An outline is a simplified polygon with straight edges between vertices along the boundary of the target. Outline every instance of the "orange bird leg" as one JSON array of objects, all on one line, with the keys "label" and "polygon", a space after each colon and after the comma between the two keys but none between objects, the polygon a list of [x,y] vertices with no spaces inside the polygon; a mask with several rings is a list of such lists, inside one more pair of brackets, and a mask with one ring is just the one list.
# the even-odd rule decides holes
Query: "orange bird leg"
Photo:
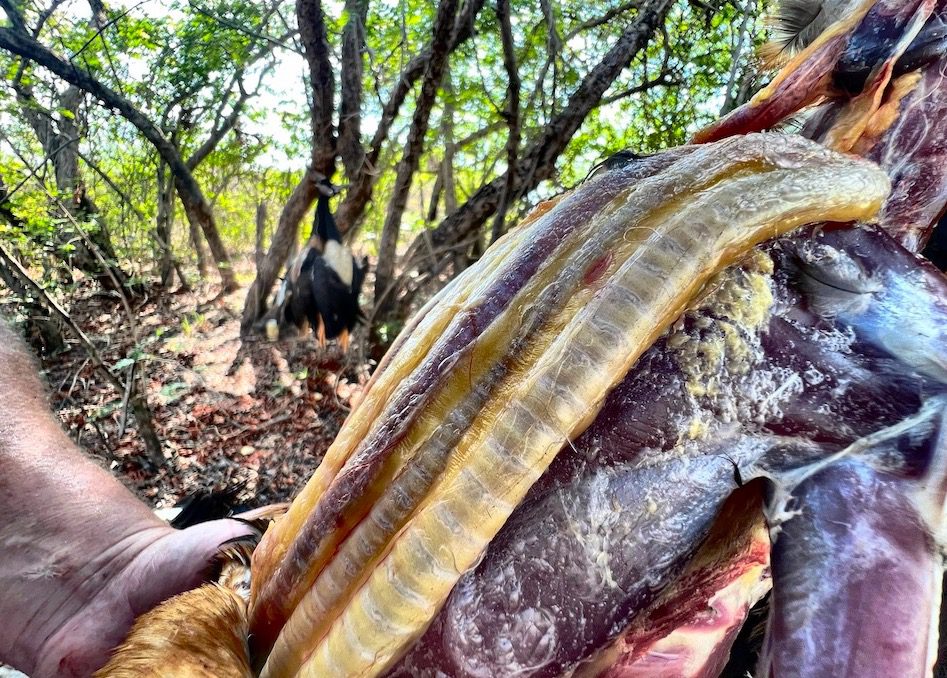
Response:
[{"label": "orange bird leg", "polygon": [[320,347],[324,349],[327,342],[324,321],[320,315],[316,332],[317,341]]}]

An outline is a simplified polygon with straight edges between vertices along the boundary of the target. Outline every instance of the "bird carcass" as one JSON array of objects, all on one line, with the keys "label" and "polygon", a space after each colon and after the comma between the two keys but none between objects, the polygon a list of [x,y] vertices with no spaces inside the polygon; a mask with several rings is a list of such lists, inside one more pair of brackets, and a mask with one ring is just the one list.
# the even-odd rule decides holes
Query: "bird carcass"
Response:
[{"label": "bird carcass", "polygon": [[359,304],[359,297],[367,270],[367,258],[359,266],[350,250],[342,244],[339,231],[328,201],[339,190],[323,178],[316,184],[318,196],[311,235],[304,248],[293,260],[286,275],[277,292],[274,305],[267,313],[263,325],[270,341],[312,328],[320,347],[325,347],[326,341],[337,338],[344,353],[348,349],[351,332],[363,317]]},{"label": "bird carcass", "polygon": [[[761,431],[750,444],[744,425],[752,403],[729,402],[722,389],[771,401],[771,417],[780,411],[777,390],[792,369],[757,366],[770,360],[758,337],[773,315],[772,258],[761,252],[710,292],[720,312],[695,310],[707,335],[693,342],[684,309],[696,303],[712,277],[756,243],[823,219],[843,223],[873,217],[889,190],[888,176],[869,163],[832,152],[799,137],[759,134],[670,151],[602,174],[516,230],[426,308],[390,354],[309,484],[255,553],[251,640],[267,660],[263,675],[379,675],[390,669],[408,675],[554,675],[571,670],[613,640],[675,577],[700,544],[734,484],[735,469],[795,466],[821,458],[815,442],[797,453]],[[757,379],[756,389],[728,384],[741,359],[746,380]],[[778,464],[769,452],[774,446],[786,452]],[[725,331],[720,323],[727,308],[733,315]]]},{"label": "bird carcass", "polygon": [[[944,2],[828,2],[781,73],[755,100],[697,137],[699,143],[610,166],[561,199],[541,206],[424,307],[398,338],[310,482],[254,553],[250,622],[252,659],[264,676],[714,676],[720,673],[751,605],[774,587],[761,673],[778,676],[920,676],[930,673],[936,648],[947,459],[947,280],[917,255],[947,201],[947,164],[938,160],[947,141],[947,92],[939,29]],[[760,132],[813,105],[804,136]]]},{"label": "bird carcass", "polygon": [[[947,295],[944,277],[896,243],[918,247],[943,206],[942,171],[919,179],[904,168],[944,140],[935,129],[906,146],[904,126],[938,104],[937,56],[916,58],[915,40],[932,20],[933,3],[916,3],[910,15],[883,2],[856,7],[791,64],[764,96],[784,96],[778,84],[794,77],[816,77],[815,94],[780,106],[777,120],[816,100],[838,110],[818,138],[880,160],[895,184],[877,227],[849,225],[872,221],[888,190],[886,178],[863,163],[792,136],[746,134],[705,146],[684,147],[611,169],[528,220],[430,303],[400,338],[311,482],[256,553],[251,628],[265,675],[715,675],[747,609],[768,587],[769,544],[759,522],[762,486],[772,532],[776,592],[765,659],[774,675],[922,675],[931,662],[941,566],[937,548],[944,497]],[[832,73],[855,41],[867,40],[869,21],[892,30],[858,91],[833,89]],[[707,138],[772,126],[763,97],[735,115],[742,128],[709,130]],[[818,222],[747,255],[755,243]],[[820,50],[837,39],[831,60]]]}]

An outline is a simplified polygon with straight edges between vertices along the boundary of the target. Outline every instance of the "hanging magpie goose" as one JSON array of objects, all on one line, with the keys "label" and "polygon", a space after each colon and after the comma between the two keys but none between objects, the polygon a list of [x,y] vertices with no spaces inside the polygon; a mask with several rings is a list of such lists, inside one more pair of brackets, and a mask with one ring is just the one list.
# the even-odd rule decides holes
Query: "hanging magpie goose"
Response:
[{"label": "hanging magpie goose", "polygon": [[275,313],[266,325],[268,337],[272,340],[284,335],[291,326],[304,332],[308,327],[313,328],[320,346],[324,346],[327,340],[338,339],[344,351],[348,349],[351,331],[363,317],[357,301],[368,266],[366,257],[358,264],[351,252],[341,241],[341,237],[328,201],[338,190],[324,178],[318,183],[319,194],[312,233],[306,245],[294,260],[277,294]]}]

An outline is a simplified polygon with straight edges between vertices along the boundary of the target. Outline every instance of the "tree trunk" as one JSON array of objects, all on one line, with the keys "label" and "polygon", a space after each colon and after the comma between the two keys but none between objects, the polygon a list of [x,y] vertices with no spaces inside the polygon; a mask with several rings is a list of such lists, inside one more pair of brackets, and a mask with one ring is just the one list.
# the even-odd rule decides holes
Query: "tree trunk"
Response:
[{"label": "tree trunk", "polygon": [[356,180],[363,168],[365,153],[361,140],[361,121],[363,66],[363,53],[365,49],[365,24],[368,8],[368,0],[346,0],[345,9],[348,19],[343,30],[341,56],[341,97],[339,115],[338,149],[347,178],[350,182]]},{"label": "tree trunk", "polygon": [[[522,154],[512,181],[514,193],[523,196],[553,174],[556,161],[582,123],[620,73],[647,45],[658,26],[662,23],[671,4],[671,0],[647,0],[641,7],[636,21],[629,25],[600,62],[585,76],[565,107],[554,116]],[[431,248],[438,250],[455,245],[472,236],[497,209],[507,178],[505,173],[481,188],[452,214],[447,217],[435,228],[416,237],[405,256],[405,270],[430,271],[437,263],[427,254]]]},{"label": "tree trunk", "polygon": [[330,54],[321,0],[296,0],[297,22],[308,66],[310,85],[313,94],[311,116],[310,120],[313,140],[311,166],[318,172],[330,178],[334,173],[336,147],[332,119],[334,103],[334,70],[330,60]]},{"label": "tree trunk", "polygon": [[313,91],[313,100],[311,113],[312,149],[311,162],[283,208],[267,254],[258,264],[256,277],[247,294],[241,320],[241,335],[247,336],[266,311],[266,301],[279,273],[297,239],[299,224],[317,197],[316,182],[325,177],[332,177],[335,165],[336,145],[332,124],[334,79],[321,0],[297,0],[296,8],[298,24],[308,66],[310,83]]},{"label": "tree trunk", "polygon": [[183,174],[175,172],[173,168],[176,189],[185,211],[194,236],[199,259],[202,255],[199,234],[195,226],[199,227],[208,244],[220,276],[223,293],[233,292],[238,288],[228,253],[220,237],[211,209],[194,178],[181,161],[180,166],[187,172]]},{"label": "tree trunk", "polygon": [[266,202],[261,202],[257,204],[255,224],[255,238],[254,259],[256,267],[260,268],[264,255],[263,244],[265,233],[267,217],[267,207]]},{"label": "tree trunk", "polygon": [[414,175],[418,167],[431,112],[444,71],[449,53],[450,34],[457,8],[457,0],[441,0],[438,7],[433,29],[431,57],[427,63],[402,158],[398,165],[391,199],[382,232],[376,269],[374,295],[373,326],[388,321],[395,306],[395,298],[393,294],[395,264],[397,257],[397,245],[402,217],[406,206]]},{"label": "tree trunk", "polygon": [[520,139],[520,80],[516,63],[515,48],[512,32],[509,0],[497,0],[496,13],[500,27],[503,52],[503,61],[508,80],[506,109],[504,113],[509,129],[506,148],[507,152],[507,167],[506,178],[492,229],[490,243],[494,242],[504,234],[507,209],[516,198],[514,178],[516,174],[517,156]]},{"label": "tree trunk", "polygon": [[0,27],[0,47],[46,68],[67,82],[93,95],[107,107],[116,111],[138,129],[145,138],[151,143],[168,166],[174,178],[175,185],[189,222],[195,223],[204,232],[218,268],[224,291],[231,291],[237,287],[229,257],[217,230],[210,208],[198,184],[175,147],[149,118],[122,95],[103,84],[86,71],[64,60],[33,39],[25,30],[17,29],[18,22],[13,22],[13,27]]},{"label": "tree trunk", "polygon": [[442,81],[442,89],[444,93],[443,108],[441,117],[440,132],[443,142],[443,157],[437,168],[437,173],[427,214],[426,222],[434,222],[437,218],[439,205],[443,198],[444,204],[443,216],[447,216],[457,208],[456,189],[453,166],[456,149],[454,138],[453,120],[455,112],[453,99],[454,93],[451,81],[449,66],[445,71]]},{"label": "tree trunk", "polygon": [[21,283],[12,270],[5,264],[4,259],[0,256],[0,281],[16,296],[26,318],[25,325],[25,334],[29,343],[39,355],[50,355],[65,347],[65,341],[60,326],[50,318],[48,311],[36,301],[35,296]]},{"label": "tree trunk", "polygon": [[256,277],[248,290],[241,321],[241,334],[245,336],[252,332],[254,325],[266,312],[266,300],[298,236],[299,224],[315,200],[317,193],[316,183],[322,174],[310,167],[306,171],[282,209],[269,249],[257,265]]},{"label": "tree trunk", "polygon": [[156,471],[164,465],[165,460],[160,439],[154,424],[153,414],[147,400],[147,384],[142,370],[138,369],[138,363],[133,363],[128,378],[129,397],[128,401],[137,424],[138,433],[144,443],[146,458],[152,469]]},{"label": "tree trunk", "polygon": [[[395,86],[383,107],[379,121],[356,179],[350,181],[350,185],[337,210],[336,217],[340,230],[348,238],[352,237],[372,198],[373,190],[379,176],[378,165],[382,150],[403,103],[428,66],[433,54],[432,44],[428,46],[409,61],[402,71]],[[466,0],[457,17],[447,47],[448,56],[472,36],[475,20],[483,5],[485,0]]]},{"label": "tree trunk", "polygon": [[172,229],[173,225],[174,197],[174,190],[169,180],[166,163],[159,161],[157,173],[157,209],[155,233],[159,249],[159,255],[158,259],[161,284],[166,290],[172,284],[173,274]]},{"label": "tree trunk", "polygon": [[189,234],[189,238],[196,255],[199,278],[203,281],[207,280],[209,272],[209,256],[207,252],[201,232],[197,225],[193,220],[189,220],[188,224]]},{"label": "tree trunk", "polygon": [[91,198],[87,195],[80,175],[78,149],[80,139],[77,118],[81,101],[81,90],[70,86],[62,96],[59,103],[60,112],[54,125],[52,113],[40,110],[30,88],[15,83],[21,113],[34,132],[53,168],[53,172],[63,208],[71,215],[106,262],[104,266],[84,238],[72,236],[70,226],[57,232],[57,243],[63,244],[69,243],[72,250],[67,259],[67,265],[77,268],[95,280],[102,288],[123,293],[128,277],[115,261],[115,252],[103,222],[98,217],[98,210]]}]

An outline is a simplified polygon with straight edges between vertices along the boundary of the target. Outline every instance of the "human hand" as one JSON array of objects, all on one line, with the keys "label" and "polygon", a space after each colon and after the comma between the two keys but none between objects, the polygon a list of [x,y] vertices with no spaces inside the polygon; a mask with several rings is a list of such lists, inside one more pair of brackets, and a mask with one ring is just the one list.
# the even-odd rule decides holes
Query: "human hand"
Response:
[{"label": "human hand", "polygon": [[[85,539],[80,534],[65,556],[70,570],[53,573],[33,572],[34,577],[49,577],[47,587],[35,587],[31,581],[20,587],[14,583],[4,591],[5,601],[19,601],[23,612],[32,611],[27,615],[19,615],[21,623],[5,624],[0,628],[0,647],[4,659],[34,678],[73,676],[89,676],[106,662],[110,653],[124,638],[135,619],[167,598],[200,585],[212,572],[214,559],[221,544],[235,538],[251,534],[252,530],[239,521],[223,520],[205,523],[183,530],[174,530],[156,520],[132,527],[109,546],[97,538]],[[20,560],[23,566],[30,567],[33,563]]]}]

